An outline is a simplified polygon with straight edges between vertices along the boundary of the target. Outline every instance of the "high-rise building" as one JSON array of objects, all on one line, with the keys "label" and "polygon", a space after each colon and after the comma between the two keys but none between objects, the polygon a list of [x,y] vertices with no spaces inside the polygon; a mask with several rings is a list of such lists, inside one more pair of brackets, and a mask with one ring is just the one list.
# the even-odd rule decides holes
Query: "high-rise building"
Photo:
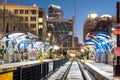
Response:
[{"label": "high-rise building", "polygon": [[47,33],[51,33],[52,41],[52,43],[57,45],[61,47],[59,48],[69,48],[73,47],[74,36],[73,21],[75,20],[71,19],[51,19],[53,20],[48,20],[47,23]]},{"label": "high-rise building", "polygon": [[96,16],[96,14],[89,14],[89,15],[84,24],[84,28],[83,37],[83,41],[84,41],[87,34],[89,33],[93,33],[97,31],[102,31],[106,32],[110,34],[112,31],[111,30],[114,25],[115,27],[116,21],[116,17],[115,16],[105,15],[107,14],[100,16]]},{"label": "high-rise building", "polygon": [[63,18],[63,11],[62,11],[60,6],[51,4],[48,9],[48,19],[58,19]]},{"label": "high-rise building", "polygon": [[78,39],[78,37],[74,37],[74,45],[75,49],[80,49],[79,37]]},{"label": "high-rise building", "polygon": [[25,31],[30,32],[39,37],[39,39],[41,39],[45,40],[46,30],[46,14],[44,9],[42,8],[37,7],[36,5],[30,6],[23,6],[15,4],[0,4],[0,15],[1,13],[0,18],[0,32],[3,32],[0,34],[4,33],[5,35],[6,31],[6,30],[8,26],[8,30],[9,32],[16,31]]},{"label": "high-rise building", "polygon": [[97,23],[97,22],[98,19],[96,19],[100,17],[96,16],[96,17],[94,16],[98,14],[93,13],[89,13],[91,14],[88,14],[88,16],[84,23],[83,34],[83,42],[85,40],[85,36],[90,32],[93,32],[95,27]]}]

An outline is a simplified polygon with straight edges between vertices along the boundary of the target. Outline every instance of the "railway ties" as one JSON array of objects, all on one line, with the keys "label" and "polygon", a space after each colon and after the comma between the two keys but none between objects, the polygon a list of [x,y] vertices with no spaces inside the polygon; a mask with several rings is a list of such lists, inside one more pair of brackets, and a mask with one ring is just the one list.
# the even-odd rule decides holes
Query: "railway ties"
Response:
[{"label": "railway ties", "polygon": [[50,76],[47,80],[97,80],[93,78],[91,74],[90,76],[90,74],[79,61],[70,61],[68,62],[54,73],[54,74]]},{"label": "railway ties", "polygon": [[83,76],[79,67],[78,63],[75,61],[73,61],[73,62],[70,69],[68,74],[66,80],[84,80]]}]

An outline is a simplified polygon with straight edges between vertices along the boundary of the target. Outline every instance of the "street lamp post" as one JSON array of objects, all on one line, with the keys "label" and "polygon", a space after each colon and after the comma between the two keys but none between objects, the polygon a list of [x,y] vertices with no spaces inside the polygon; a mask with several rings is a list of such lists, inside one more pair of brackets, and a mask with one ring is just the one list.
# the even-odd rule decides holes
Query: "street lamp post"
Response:
[{"label": "street lamp post", "polygon": [[48,33],[49,40],[50,40],[51,34],[52,33]]},{"label": "street lamp post", "polygon": [[[59,46],[55,45],[53,45],[53,52],[56,53],[52,55],[57,55],[57,51],[59,48]],[[56,58],[56,57],[55,56],[55,58]]]}]

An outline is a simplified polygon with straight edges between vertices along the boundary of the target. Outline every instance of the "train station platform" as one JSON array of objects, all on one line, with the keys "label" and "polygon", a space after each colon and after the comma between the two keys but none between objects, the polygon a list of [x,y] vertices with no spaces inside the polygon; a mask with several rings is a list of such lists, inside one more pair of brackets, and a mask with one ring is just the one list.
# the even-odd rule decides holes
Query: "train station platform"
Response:
[{"label": "train station platform", "polygon": [[[68,74],[67,75],[67,80],[80,80],[78,79],[82,80],[82,78],[83,72],[82,75],[80,72],[76,62],[72,61],[74,62],[73,65],[70,63],[72,62],[67,59],[63,58],[64,59],[47,60],[42,61],[44,62],[34,61],[20,62],[16,63],[6,64],[0,65],[0,80],[60,80],[61,76],[66,75],[64,74],[66,70],[70,70]],[[107,64],[101,63],[97,63],[94,61],[88,60],[87,59],[85,63],[83,60],[78,61],[85,67],[85,69],[89,71],[89,72],[95,79],[100,80],[120,80],[120,77],[117,77],[112,74],[114,74],[113,67],[113,66]],[[68,69],[68,68],[71,64],[71,68]],[[80,78],[80,73],[81,75],[81,76]],[[91,80],[93,80],[92,78]],[[79,77],[76,77],[77,76]]]},{"label": "train station platform", "polygon": [[33,61],[19,62],[7,64],[4,64],[0,65],[0,80],[41,80],[53,72],[56,71],[56,70],[67,62],[68,62],[68,59],[64,58],[59,58],[61,59],[50,59],[42,61],[43,62],[37,61]]},{"label": "train station platform", "polygon": [[114,76],[113,66],[108,64],[95,62],[96,61],[87,60],[85,63],[83,60],[81,61],[82,63],[89,72],[98,80],[103,80],[101,79],[106,80],[120,80],[120,77]]}]

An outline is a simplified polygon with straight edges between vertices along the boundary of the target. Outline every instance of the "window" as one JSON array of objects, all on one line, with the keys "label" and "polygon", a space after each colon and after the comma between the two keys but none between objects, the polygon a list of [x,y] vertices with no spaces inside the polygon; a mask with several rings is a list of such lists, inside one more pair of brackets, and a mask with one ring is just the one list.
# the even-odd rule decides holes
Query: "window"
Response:
[{"label": "window", "polygon": [[25,14],[28,14],[28,10],[25,10]]},{"label": "window", "polygon": [[39,36],[42,36],[42,28],[40,28],[39,31]]},{"label": "window", "polygon": [[36,10],[31,10],[32,15],[33,14],[36,14]]},{"label": "window", "polygon": [[16,8],[14,12],[16,14],[18,14],[18,10]]},{"label": "window", "polygon": [[36,24],[30,24],[30,28],[36,28]]},{"label": "window", "polygon": [[43,12],[39,12],[39,18],[42,18],[43,14]]},{"label": "window", "polygon": [[23,21],[23,17],[22,16],[18,18],[20,19],[18,20]]},{"label": "window", "polygon": [[14,21],[18,21],[18,17],[16,15],[14,18]]},{"label": "window", "polygon": [[23,14],[24,12],[24,10],[20,10],[20,14]]},{"label": "window", "polygon": [[25,23],[25,26],[26,28],[29,27],[28,23]]},{"label": "window", "polygon": [[25,21],[28,21],[28,17],[25,17]]},{"label": "window", "polygon": [[32,17],[31,16],[30,21],[36,21],[36,17]]}]

